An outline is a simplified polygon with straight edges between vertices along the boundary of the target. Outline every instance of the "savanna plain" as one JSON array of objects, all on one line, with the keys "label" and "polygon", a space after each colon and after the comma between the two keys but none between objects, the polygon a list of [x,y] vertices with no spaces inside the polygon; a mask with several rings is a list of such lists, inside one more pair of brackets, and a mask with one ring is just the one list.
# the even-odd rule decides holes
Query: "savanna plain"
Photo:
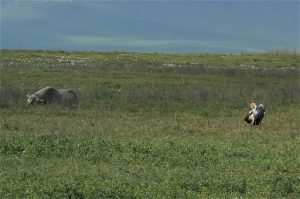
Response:
[{"label": "savanna plain", "polygon": [[[206,54],[174,54],[150,53],[34,51],[1,50],[0,63],[1,84],[0,99],[0,198],[300,198],[300,161],[299,157],[300,145],[300,89],[299,85],[300,57],[298,53],[288,52],[272,52],[256,54],[220,55]],[[26,106],[26,93],[31,94],[46,86],[52,86],[58,88],[71,88],[77,92],[79,99],[79,106],[75,108],[68,108],[55,105],[41,106]],[[266,114],[259,128],[247,124],[242,120],[248,111],[250,102],[263,103],[266,108]]]}]

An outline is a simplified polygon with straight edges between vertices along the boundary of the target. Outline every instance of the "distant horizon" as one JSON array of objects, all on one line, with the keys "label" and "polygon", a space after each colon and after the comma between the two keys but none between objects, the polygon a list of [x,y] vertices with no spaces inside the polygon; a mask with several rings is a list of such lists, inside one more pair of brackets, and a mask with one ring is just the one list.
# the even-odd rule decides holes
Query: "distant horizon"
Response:
[{"label": "distant horizon", "polygon": [[152,53],[229,54],[261,53],[273,51],[279,51],[300,52],[299,43],[299,1],[295,0],[283,1],[232,1],[228,0],[220,1],[128,1],[82,1],[78,0],[66,1],[51,1],[47,0],[35,1],[2,0],[1,5],[1,38],[0,49],[17,50],[67,51],[72,52],[129,52]]},{"label": "distant horizon", "polygon": [[218,53],[208,52],[169,52],[149,51],[121,51],[123,50],[118,51],[114,51],[96,50],[72,50],[52,49],[14,49],[0,48],[0,51],[24,51],[49,52],[56,52],[75,53],[132,53],[151,54],[178,54],[217,54],[215,55],[222,54],[226,54],[230,55],[230,54],[234,55],[243,54],[266,54],[270,53],[277,54],[295,54],[300,55],[300,51],[297,49],[269,49],[264,51],[256,52],[242,52],[244,51],[233,53],[226,53],[222,52]]}]

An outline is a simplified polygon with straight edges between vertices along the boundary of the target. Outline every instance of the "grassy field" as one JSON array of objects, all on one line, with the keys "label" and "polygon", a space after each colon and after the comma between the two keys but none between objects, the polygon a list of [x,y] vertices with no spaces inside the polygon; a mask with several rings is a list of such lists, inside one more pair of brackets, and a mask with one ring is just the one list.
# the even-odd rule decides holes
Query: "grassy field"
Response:
[{"label": "grassy field", "polygon": [[[1,85],[0,98],[0,198],[300,198],[300,161],[299,157],[300,145],[300,89],[299,85],[300,57],[298,53],[285,53],[277,52],[258,54],[226,55],[198,54],[176,54],[112,52],[62,52],[40,51],[17,51],[1,50],[0,63]],[[74,110],[56,106],[26,106],[26,95],[49,85],[59,88],[72,88],[79,94],[80,106]],[[266,115],[260,127],[256,128],[243,122],[243,118],[249,110],[248,105],[252,101],[266,105]]]}]

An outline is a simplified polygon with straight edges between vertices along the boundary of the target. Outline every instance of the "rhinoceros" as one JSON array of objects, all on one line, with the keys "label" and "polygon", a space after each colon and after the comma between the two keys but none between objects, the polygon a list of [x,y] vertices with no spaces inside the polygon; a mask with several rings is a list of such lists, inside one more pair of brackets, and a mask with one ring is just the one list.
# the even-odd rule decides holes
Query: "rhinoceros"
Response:
[{"label": "rhinoceros", "polygon": [[51,87],[46,87],[38,91],[33,94],[27,94],[28,100],[27,98],[27,103],[32,105],[35,104],[40,104],[44,105],[53,104],[57,104],[65,106],[69,106],[69,107],[78,105],[78,100],[77,96],[75,92],[69,89],[58,89]]}]

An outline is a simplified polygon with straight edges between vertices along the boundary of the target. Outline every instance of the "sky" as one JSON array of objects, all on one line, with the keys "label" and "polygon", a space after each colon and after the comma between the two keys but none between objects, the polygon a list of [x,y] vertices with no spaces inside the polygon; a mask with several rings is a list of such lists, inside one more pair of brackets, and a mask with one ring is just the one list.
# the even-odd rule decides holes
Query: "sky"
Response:
[{"label": "sky", "polygon": [[71,0],[1,0],[1,38],[0,49],[62,50],[71,51],[118,51],[141,52],[168,52],[191,53],[244,53],[261,52],[275,50],[299,50],[299,29],[300,25],[299,0],[161,0]]}]

